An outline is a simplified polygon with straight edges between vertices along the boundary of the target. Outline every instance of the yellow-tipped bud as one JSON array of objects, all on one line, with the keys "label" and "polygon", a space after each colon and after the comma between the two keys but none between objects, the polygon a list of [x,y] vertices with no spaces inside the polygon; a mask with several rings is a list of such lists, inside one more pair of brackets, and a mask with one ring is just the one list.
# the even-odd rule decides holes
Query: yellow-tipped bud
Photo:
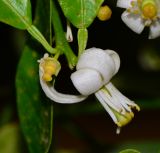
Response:
[{"label": "yellow-tipped bud", "polygon": [[157,9],[155,4],[153,3],[147,3],[143,5],[142,10],[143,15],[145,18],[152,19],[156,17],[157,13]]},{"label": "yellow-tipped bud", "polygon": [[102,21],[105,21],[110,19],[112,14],[112,10],[106,5],[105,6],[101,6],[97,15],[98,19]]}]

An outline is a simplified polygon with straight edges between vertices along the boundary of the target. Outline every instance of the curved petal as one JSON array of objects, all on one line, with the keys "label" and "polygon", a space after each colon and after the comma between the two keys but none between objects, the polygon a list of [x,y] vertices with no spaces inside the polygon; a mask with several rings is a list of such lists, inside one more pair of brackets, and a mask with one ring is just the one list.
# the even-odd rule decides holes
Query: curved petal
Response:
[{"label": "curved petal", "polygon": [[149,39],[153,39],[159,37],[160,35],[160,22],[156,21],[158,22],[156,22],[150,26],[150,28]]},{"label": "curved petal", "polygon": [[115,65],[115,73],[114,73],[115,75],[118,71],[120,67],[120,57],[119,56],[115,51],[107,49],[106,52],[111,56],[114,61]]},{"label": "curved petal", "polygon": [[96,92],[98,90],[103,86],[103,80],[99,72],[93,69],[85,68],[84,69],[80,69],[73,73],[72,72],[71,79],[76,89],[83,95],[89,95]]},{"label": "curved petal", "polygon": [[105,84],[110,81],[110,80],[113,76],[115,73],[115,65],[114,61],[110,55],[105,51],[101,49],[97,48],[92,48],[85,50],[85,51],[80,57],[77,64],[77,70],[85,68],[92,69],[94,69],[99,72],[102,76],[104,80],[104,84]]},{"label": "curved petal", "polygon": [[42,75],[43,73],[41,69],[39,71],[40,83],[43,90],[47,97],[55,102],[60,103],[64,103],[68,104],[75,103],[85,100],[87,97],[88,96],[77,95],[73,95],[63,94],[58,92],[54,89],[54,85],[48,83],[42,80]]},{"label": "curved petal", "polygon": [[118,0],[117,3],[117,7],[123,8],[127,8],[126,9],[130,7],[131,7],[131,1],[134,1],[132,0]]},{"label": "curved petal", "polygon": [[123,15],[121,16],[122,20],[130,29],[139,34],[142,32],[145,26],[142,19],[139,15],[132,14],[126,11],[125,12],[121,14]]}]

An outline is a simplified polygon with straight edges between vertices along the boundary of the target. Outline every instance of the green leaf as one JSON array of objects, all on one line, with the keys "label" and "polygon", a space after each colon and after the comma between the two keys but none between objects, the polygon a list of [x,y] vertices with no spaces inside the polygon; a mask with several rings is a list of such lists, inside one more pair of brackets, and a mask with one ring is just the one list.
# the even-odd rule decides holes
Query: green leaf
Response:
[{"label": "green leaf", "polygon": [[27,29],[32,23],[31,6],[30,0],[1,0],[0,3],[0,21],[10,25],[17,28],[22,29]]},{"label": "green leaf", "polygon": [[29,33],[46,48],[47,51],[54,54],[55,52],[55,51],[48,43],[44,37],[38,29],[33,25],[32,24],[32,16],[31,5],[30,0],[1,0],[0,3],[0,21],[10,25],[19,29],[26,30],[28,30]]},{"label": "green leaf", "polygon": [[[19,64],[17,72],[16,81],[17,97],[17,101],[19,116],[23,133],[27,142],[29,149],[30,153],[47,153],[50,147],[52,136],[52,131],[53,111],[53,106],[44,98],[44,94],[41,92],[41,88],[39,82],[39,68],[37,60],[41,58],[39,52],[41,51],[37,47],[38,44],[34,40],[30,39],[30,40],[24,49]],[[51,43],[51,37],[52,39],[51,32],[50,1],[46,4],[46,0],[37,0],[37,6],[35,18],[35,24],[42,32]]]},{"label": "green leaf", "polygon": [[19,64],[16,81],[17,92],[17,96],[18,110],[22,128],[25,137],[29,147],[30,153],[36,153],[34,152],[43,153],[49,148],[51,136],[52,120],[52,109],[51,104],[46,102],[43,98],[42,100],[42,95],[39,84],[38,67],[37,59],[39,59],[37,52],[33,50],[29,47],[25,47],[24,51]]},{"label": "green leaf", "polygon": [[59,3],[65,15],[68,19],[75,27],[80,28],[87,28],[93,21],[96,16],[99,9],[104,0],[58,0]]},{"label": "green leaf", "polygon": [[55,36],[56,48],[56,49],[62,53],[64,53],[66,57],[70,68],[73,69],[77,62],[77,58],[73,51],[72,50],[66,39],[65,33],[64,33],[62,25],[59,14],[58,15],[57,7],[54,0],[53,2],[52,0],[52,19]]}]

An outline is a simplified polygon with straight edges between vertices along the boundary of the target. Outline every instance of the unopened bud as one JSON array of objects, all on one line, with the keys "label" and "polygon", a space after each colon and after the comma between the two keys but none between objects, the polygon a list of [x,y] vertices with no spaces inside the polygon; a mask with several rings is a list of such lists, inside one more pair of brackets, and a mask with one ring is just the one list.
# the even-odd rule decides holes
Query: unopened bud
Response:
[{"label": "unopened bud", "polygon": [[108,7],[110,6],[104,5],[106,6],[101,6],[97,15],[98,19],[102,21],[105,21],[110,19],[112,14],[112,10]]}]

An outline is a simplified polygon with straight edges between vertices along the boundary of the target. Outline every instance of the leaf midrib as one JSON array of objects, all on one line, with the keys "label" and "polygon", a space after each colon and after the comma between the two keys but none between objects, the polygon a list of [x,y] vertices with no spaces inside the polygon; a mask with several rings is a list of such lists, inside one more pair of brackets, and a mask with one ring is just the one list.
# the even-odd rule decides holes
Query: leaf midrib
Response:
[{"label": "leaf midrib", "polygon": [[23,17],[22,15],[21,17],[21,15],[17,9],[11,4],[13,3],[11,3],[7,0],[3,0],[4,3],[17,15],[24,24],[26,26],[26,30],[27,29],[32,25],[28,23]]},{"label": "leaf midrib", "polygon": [[81,28],[85,27],[84,26],[84,11],[85,13],[84,8],[84,0],[81,0],[81,6],[82,14],[81,18],[82,22],[82,27]]}]

